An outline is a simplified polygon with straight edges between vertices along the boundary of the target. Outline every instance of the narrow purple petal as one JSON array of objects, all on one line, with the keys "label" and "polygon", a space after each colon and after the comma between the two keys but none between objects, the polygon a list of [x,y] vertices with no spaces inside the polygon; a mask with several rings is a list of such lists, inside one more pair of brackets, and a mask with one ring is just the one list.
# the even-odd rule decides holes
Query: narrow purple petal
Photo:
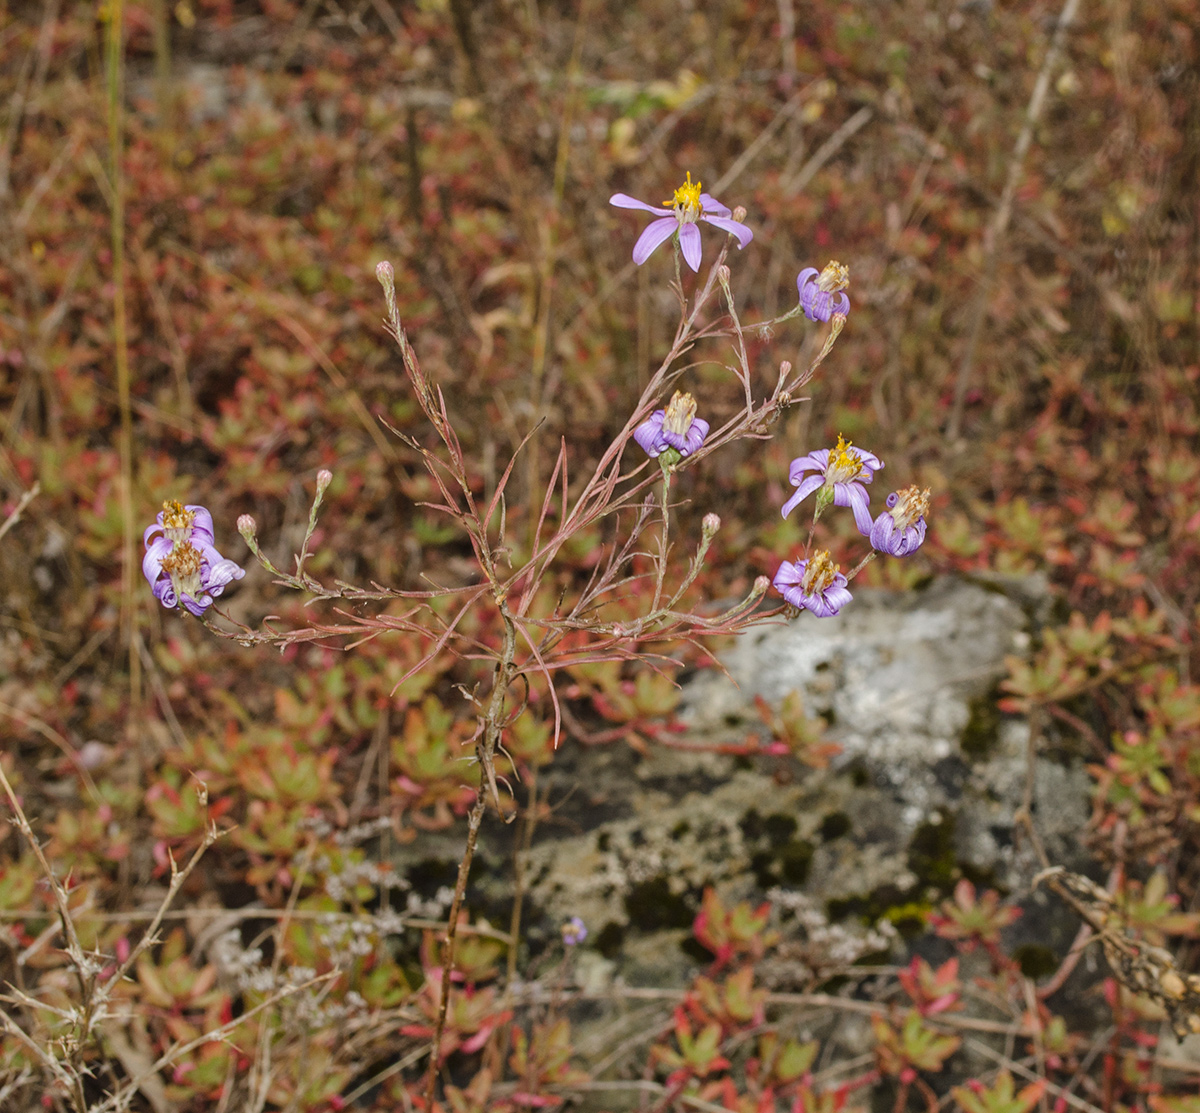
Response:
[{"label": "narrow purple petal", "polygon": [[197,617],[202,616],[205,610],[212,605],[213,600],[211,596],[205,595],[198,600],[185,593],[181,595],[180,600],[186,609],[192,614]]},{"label": "narrow purple petal", "polygon": [[169,609],[174,609],[179,603],[172,583],[169,577],[162,577],[153,587],[153,593],[163,606]]},{"label": "narrow purple petal", "polygon": [[864,487],[857,482],[834,484],[834,501],[835,505],[851,508],[859,532],[865,536],[869,536],[873,525],[869,507],[869,496]]},{"label": "narrow purple petal", "polygon": [[772,581],[774,587],[784,596],[785,600],[795,606],[801,605],[795,599],[803,597],[798,586],[801,581],[804,570],[803,566],[804,562],[795,563],[783,560]]},{"label": "narrow purple petal", "polygon": [[[157,522],[147,527],[143,535],[143,544],[148,547],[150,545],[152,535],[157,534],[161,535],[163,530],[162,524]],[[161,511],[158,517],[162,518]]]},{"label": "narrow purple petal", "polygon": [[243,578],[245,571],[234,561],[226,559],[221,560],[208,566],[206,575],[202,575],[202,585],[205,591],[215,596],[220,595],[227,584],[233,580]]},{"label": "narrow purple petal", "polygon": [[659,215],[674,215],[672,210],[650,205],[623,193],[615,193],[610,199],[610,204],[616,207],[646,211]]},{"label": "narrow purple petal", "polygon": [[806,287],[801,294],[801,304],[805,314],[811,321],[827,322],[832,314],[832,297],[829,293],[819,290],[814,284]]},{"label": "narrow purple petal", "polygon": [[848,297],[844,292],[838,293],[838,298],[833,307],[834,314],[848,315],[850,308],[850,302]]},{"label": "narrow purple petal", "polygon": [[680,226],[679,239],[682,254],[685,261],[694,272],[698,272],[702,257],[702,243],[699,231],[695,224],[684,224]]},{"label": "narrow purple petal", "polygon": [[753,238],[753,231],[745,225],[732,220],[721,217],[711,217],[704,214],[701,219],[712,225],[728,232],[736,237],[739,242],[739,249],[744,248]]},{"label": "narrow purple petal", "polygon": [[799,586],[793,586],[781,589],[781,593],[787,603],[799,609],[804,609],[806,597]]},{"label": "narrow purple petal", "polygon": [[808,281],[819,273],[816,268],[806,268],[797,275],[797,286],[801,297],[803,298],[804,288]]},{"label": "narrow purple petal", "polygon": [[643,231],[633,247],[633,261],[640,266],[647,260],[651,253],[672,235],[678,226],[677,220],[672,216],[651,222]]},{"label": "narrow purple petal", "polygon": [[662,436],[662,426],[666,410],[657,410],[645,421],[636,428],[633,435],[638,444],[652,457],[657,457],[667,445]]},{"label": "narrow purple petal", "polygon": [[142,563],[143,573],[151,587],[154,588],[162,575],[161,561],[171,552],[174,543],[165,537],[160,536],[148,544]]},{"label": "narrow purple petal", "polygon": [[706,420],[699,418],[694,418],[686,434],[686,444],[678,450],[686,457],[698,450],[702,445],[710,430],[710,425]]},{"label": "narrow purple petal", "polygon": [[885,464],[874,454],[856,447],[852,450],[865,467],[858,480],[865,483],[871,482],[873,478],[873,473],[883,469]]},{"label": "narrow purple petal", "polygon": [[898,528],[890,511],[885,511],[876,520],[871,530],[870,539],[873,548],[895,557],[901,557],[911,554],[922,545],[926,534],[926,523],[923,517],[902,531]]},{"label": "narrow purple petal", "polygon": [[726,218],[731,217],[732,211],[707,193],[700,193],[701,212],[706,216],[710,214],[713,215]]},{"label": "narrow purple petal", "polygon": [[892,555],[896,555],[893,550],[894,536],[896,529],[893,517],[889,511],[884,511],[873,523],[869,536],[872,547],[876,550]]},{"label": "narrow purple petal", "polygon": [[823,476],[828,466],[829,450],[812,451],[805,456],[793,459],[789,469],[789,480],[794,485],[798,484],[805,472],[815,470],[821,472]]},{"label": "narrow purple petal", "polygon": [[824,484],[823,476],[808,476],[799,484],[797,490],[784,505],[781,510],[782,517],[786,518],[797,505]]},{"label": "narrow purple petal", "polygon": [[193,533],[192,542],[198,546],[196,539],[196,534],[200,534],[200,539],[206,541],[210,544],[214,543],[215,539],[214,525],[211,513],[204,506],[194,505],[188,505],[184,508],[194,514],[192,527]]},{"label": "narrow purple petal", "polygon": [[823,591],[806,598],[806,608],[817,617],[831,617],[839,612],[852,598],[851,594],[845,586],[845,575],[838,574],[836,582]]},{"label": "narrow purple petal", "polygon": [[823,478],[818,476],[811,476],[806,479],[798,486],[797,490],[785,503],[781,509],[781,516],[786,519],[791,511],[810,494],[819,489],[823,484]]}]

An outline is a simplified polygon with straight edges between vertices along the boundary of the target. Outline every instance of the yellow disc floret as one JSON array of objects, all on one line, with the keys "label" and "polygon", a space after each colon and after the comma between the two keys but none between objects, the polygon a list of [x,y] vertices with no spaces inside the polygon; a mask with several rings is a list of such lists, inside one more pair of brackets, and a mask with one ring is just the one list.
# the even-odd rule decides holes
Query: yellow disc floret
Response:
[{"label": "yellow disc floret", "polygon": [[161,562],[162,569],[167,572],[177,595],[187,595],[194,599],[198,600],[203,593],[201,582],[202,554],[188,541],[180,541],[175,543],[171,552],[164,557]]},{"label": "yellow disc floret", "polygon": [[691,394],[686,392],[676,391],[665,410],[662,427],[664,431],[686,437],[693,423],[697,409],[697,402]]},{"label": "yellow disc floret", "polygon": [[194,522],[195,515],[193,511],[188,510],[177,500],[168,500],[163,503],[163,517],[162,522],[165,535],[173,541],[182,541],[188,538]]},{"label": "yellow disc floret", "polygon": [[839,570],[832,560],[830,552],[826,550],[817,552],[808,562],[801,583],[801,588],[804,594],[811,596],[823,591],[833,584]]},{"label": "yellow disc floret", "polygon": [[836,261],[831,261],[823,269],[817,279],[817,286],[822,291],[830,293],[837,293],[847,288],[849,284],[849,270],[847,266]]},{"label": "yellow disc floret", "polygon": [[906,529],[928,513],[931,493],[929,488],[922,490],[914,485],[897,492],[895,505],[889,509],[898,530]]},{"label": "yellow disc floret", "polygon": [[852,442],[846,442],[839,432],[838,443],[836,447],[829,450],[828,465],[826,471],[826,482],[845,482],[852,480],[860,474],[863,469],[863,463],[857,452],[853,449]]},{"label": "yellow disc floret", "polygon": [[685,183],[675,190],[673,199],[664,202],[665,206],[673,208],[680,223],[694,223],[701,214],[701,202],[700,198],[702,186],[700,182],[692,183],[688,171]]}]

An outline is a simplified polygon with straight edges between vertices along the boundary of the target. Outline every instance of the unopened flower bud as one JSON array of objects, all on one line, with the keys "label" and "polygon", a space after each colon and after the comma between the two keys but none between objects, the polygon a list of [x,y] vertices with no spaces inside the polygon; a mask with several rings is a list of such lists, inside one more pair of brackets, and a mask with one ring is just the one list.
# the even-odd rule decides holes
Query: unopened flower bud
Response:
[{"label": "unopened flower bud", "polygon": [[722,264],[718,271],[718,278],[723,286],[728,286],[731,274],[729,267],[726,265]]},{"label": "unopened flower bud", "polygon": [[702,533],[707,538],[711,538],[720,529],[721,523],[721,519],[717,514],[710,512],[705,515],[702,521]]},{"label": "unopened flower bud", "polygon": [[770,578],[764,575],[760,575],[755,579],[752,590],[752,595],[757,598],[765,595],[771,583]]},{"label": "unopened flower bud", "polygon": [[377,278],[385,288],[393,284],[394,280],[394,270],[392,265],[388,260],[384,260],[377,264],[376,271]]},{"label": "unopened flower bud", "polygon": [[780,379],[786,379],[791,373],[793,366],[790,360],[785,360],[781,362],[780,369]]},{"label": "unopened flower bud", "polygon": [[747,215],[747,211],[745,206],[740,206],[735,207],[732,214],[732,219],[738,223],[744,223]]},{"label": "unopened flower bud", "polygon": [[237,529],[239,533],[248,543],[254,541],[256,534],[256,523],[254,518],[248,514],[243,514],[238,517],[237,522]]},{"label": "unopened flower bud", "polygon": [[327,469],[320,469],[317,474],[317,491],[318,497],[322,496],[332,481],[333,477],[332,472]]}]

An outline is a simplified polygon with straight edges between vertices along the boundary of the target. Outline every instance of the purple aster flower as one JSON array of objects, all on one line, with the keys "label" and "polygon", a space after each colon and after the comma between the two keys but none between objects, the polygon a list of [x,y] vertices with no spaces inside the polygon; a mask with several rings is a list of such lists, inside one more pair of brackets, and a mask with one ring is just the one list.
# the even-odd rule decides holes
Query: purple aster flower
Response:
[{"label": "purple aster flower", "polygon": [[200,616],[230,581],[244,577],[244,570],[233,561],[223,557],[215,547],[211,514],[203,507],[182,504],[172,499],[165,503],[156,520],[143,534],[146,551],[143,561],[143,572],[155,596],[165,607],[173,609],[181,604],[193,615]]},{"label": "purple aster flower", "polygon": [[695,417],[697,402],[690,393],[676,391],[667,407],[656,411],[636,428],[633,435],[638,444],[653,458],[669,448],[675,449],[681,457],[686,457],[700,448],[710,429],[709,422]]},{"label": "purple aster flower", "polygon": [[810,611],[817,617],[830,617],[838,613],[852,598],[846,578],[832,561],[828,551],[819,551],[810,560],[797,562],[783,561],[774,578],[774,586],[793,607]]},{"label": "purple aster flower", "polygon": [[[864,485],[872,482],[874,473],[885,466],[874,454],[854,447],[840,435],[837,446],[829,450],[814,451],[791,462],[789,477],[791,484],[797,487],[797,491],[784,505],[781,512],[784,518],[808,495],[823,488],[832,490],[832,500],[837,506],[851,507],[859,532],[867,536],[873,527],[869,509],[869,498]],[[810,470],[819,474],[805,476]]]},{"label": "purple aster flower", "polygon": [[753,239],[753,231],[733,219],[731,210],[701,190],[701,183],[691,183],[689,171],[685,183],[675,190],[673,199],[665,202],[663,209],[653,206],[622,193],[615,193],[609,203],[620,208],[640,209],[660,216],[645,228],[633,248],[633,261],[639,266],[647,260],[654,250],[678,231],[680,248],[684,259],[694,272],[698,272],[702,256],[702,242],[696,222],[702,220],[737,237],[740,250]]},{"label": "purple aster flower", "polygon": [[889,495],[886,501],[887,509],[877,517],[870,530],[869,536],[873,549],[898,557],[909,555],[922,545],[926,534],[926,515],[929,506],[930,492],[928,488],[922,490],[914,485]]},{"label": "purple aster flower", "polygon": [[564,946],[573,947],[585,941],[588,935],[588,931],[582,919],[577,916],[573,916],[563,925],[561,930]]},{"label": "purple aster flower", "polygon": [[814,268],[807,268],[798,274],[797,281],[801,307],[809,320],[827,322],[835,314],[848,315],[850,308],[848,296],[843,292],[849,283],[848,267],[832,260],[820,273]]}]

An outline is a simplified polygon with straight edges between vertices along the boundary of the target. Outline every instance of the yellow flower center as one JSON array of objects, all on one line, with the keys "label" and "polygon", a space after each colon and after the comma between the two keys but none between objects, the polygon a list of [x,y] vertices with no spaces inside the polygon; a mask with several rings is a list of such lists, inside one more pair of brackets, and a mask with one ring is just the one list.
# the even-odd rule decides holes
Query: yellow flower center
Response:
[{"label": "yellow flower center", "polygon": [[822,291],[832,293],[840,292],[849,286],[849,270],[847,266],[835,261],[830,261],[821,272],[817,279],[817,286]]},{"label": "yellow flower center", "polygon": [[701,213],[701,203],[700,198],[702,186],[700,182],[692,184],[689,171],[685,183],[675,190],[673,199],[663,202],[665,206],[673,208],[680,223],[694,223]]},{"label": "yellow flower center", "polygon": [[192,598],[198,600],[202,593],[200,574],[203,556],[189,541],[176,541],[172,550],[161,562],[163,570],[167,572],[177,595],[187,594]]},{"label": "yellow flower center", "polygon": [[928,513],[931,491],[927,488],[923,490],[914,485],[897,492],[896,504],[890,510],[897,528],[903,530]]},{"label": "yellow flower center", "polygon": [[164,532],[168,538],[174,541],[181,541],[187,538],[193,525],[195,516],[194,512],[188,510],[177,500],[166,500],[163,505],[163,526]]},{"label": "yellow flower center", "polygon": [[829,551],[823,550],[817,552],[807,563],[806,569],[801,581],[801,587],[804,594],[811,596],[823,591],[833,584],[839,570],[832,560]]},{"label": "yellow flower center", "polygon": [[694,397],[689,393],[676,391],[673,396],[665,411],[662,427],[664,431],[682,436],[686,436],[693,422],[697,408],[697,403]]},{"label": "yellow flower center", "polygon": [[828,464],[826,471],[826,483],[851,481],[860,474],[864,465],[857,452],[853,449],[852,442],[845,442],[840,433],[837,446],[829,450]]}]

